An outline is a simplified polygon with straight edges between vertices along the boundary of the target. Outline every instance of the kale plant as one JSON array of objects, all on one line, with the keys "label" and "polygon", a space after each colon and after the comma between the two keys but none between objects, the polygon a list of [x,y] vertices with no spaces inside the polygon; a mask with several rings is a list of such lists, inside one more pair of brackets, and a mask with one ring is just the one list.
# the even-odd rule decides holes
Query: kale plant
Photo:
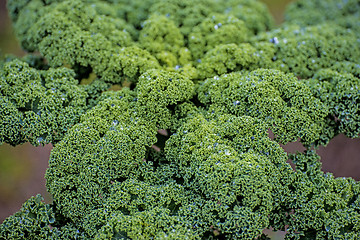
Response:
[{"label": "kale plant", "polygon": [[[255,0],[47,0],[8,0],[7,5],[15,33],[27,55],[22,58],[4,55],[0,63],[0,143],[16,145],[28,142],[35,146],[51,143],[53,147],[46,175],[46,186],[54,201],[46,205],[40,195],[28,199],[19,211],[0,224],[0,239],[268,239],[263,229],[286,230],[286,239],[360,239],[360,184],[351,178],[336,178],[330,173],[323,173],[316,150],[340,133],[358,139],[360,132],[360,3],[356,0],[299,0],[287,9],[285,23],[276,27],[265,5]],[[279,145],[299,141],[307,148],[305,152],[288,155]],[[269,130],[275,134],[274,140],[269,137]],[[292,168],[289,159],[295,164]]]}]

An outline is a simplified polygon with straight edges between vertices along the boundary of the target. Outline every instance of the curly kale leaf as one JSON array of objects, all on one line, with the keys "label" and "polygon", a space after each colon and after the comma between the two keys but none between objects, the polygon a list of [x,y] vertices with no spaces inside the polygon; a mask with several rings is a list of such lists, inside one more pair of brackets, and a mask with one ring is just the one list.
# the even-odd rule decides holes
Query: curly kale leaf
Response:
[{"label": "curly kale leaf", "polygon": [[32,197],[24,203],[20,211],[9,217],[0,225],[0,239],[23,239],[27,238],[36,239],[41,239],[48,238],[55,235],[55,232],[50,227],[55,221],[55,216],[50,206],[42,202],[43,199],[40,194],[35,197]]},{"label": "curly kale leaf", "polygon": [[[225,238],[234,239],[253,239],[260,235],[262,230],[269,226],[269,214],[272,210],[273,206],[277,206],[280,193],[289,192],[281,181],[283,177],[282,173],[291,174],[292,170],[286,162],[286,156],[279,146],[268,138],[266,131],[266,125],[259,121],[250,117],[237,117],[230,115],[217,115],[213,118],[210,114],[204,116],[198,115],[190,119],[185,123],[170,137],[165,146],[165,156],[168,161],[175,164],[178,170],[174,174],[173,178],[179,179],[184,187],[192,191],[202,197],[197,201],[202,204],[199,218],[203,220],[196,226],[206,229],[206,225],[200,225],[202,222],[221,233]],[[193,209],[194,213],[185,212],[191,220],[197,212]]]},{"label": "curly kale leaf", "polygon": [[26,63],[16,59],[9,62],[5,63],[0,72],[1,116],[1,129],[0,142],[6,142],[10,144],[15,145],[28,141],[35,146],[42,145],[49,143],[55,143],[61,140],[66,132],[71,126],[79,121],[81,115],[88,107],[86,104],[88,94],[83,88],[79,86],[72,70],[65,68],[52,69],[39,71],[31,67]]},{"label": "curly kale leaf", "polygon": [[334,178],[332,174],[328,173],[324,174],[321,170],[321,165],[319,156],[313,151],[308,151],[304,153],[298,153],[290,156],[296,168],[296,181],[294,181],[293,194],[294,198],[287,202],[288,207],[294,210],[290,216],[288,232],[286,239],[358,239],[360,236],[360,228],[359,221],[360,217],[359,206],[359,200],[360,185],[351,178]]},{"label": "curly kale leaf", "polygon": [[261,54],[254,47],[247,43],[237,45],[233,43],[229,44],[225,44],[219,45],[207,52],[201,60],[199,65],[197,67],[199,79],[204,79],[209,77],[213,77],[217,75],[244,70],[253,70],[258,68],[263,60],[261,60]]},{"label": "curly kale leaf", "polygon": [[234,43],[239,44],[247,41],[250,35],[245,23],[232,15],[227,15],[215,14],[211,16],[206,18],[198,25],[194,27],[189,35],[188,44],[191,51],[194,59],[199,60],[210,50],[221,44],[227,44]]},{"label": "curly kale leaf", "polygon": [[[39,8],[43,11],[30,19],[34,22],[30,25],[25,24],[16,25],[20,21],[27,18],[27,12],[34,12],[30,8],[33,3],[30,3],[20,11],[15,26],[18,32],[24,32],[24,37],[29,43],[29,47],[22,45],[30,51],[38,50],[49,62],[50,66],[56,67],[68,64],[72,66],[77,65],[84,67],[91,67],[98,77],[110,82],[117,83],[124,81],[125,77],[133,80],[146,70],[159,67],[156,59],[152,56],[147,51],[133,47],[133,41],[127,29],[132,29],[125,21],[110,16],[100,15],[92,5],[88,3],[79,1],[66,1],[57,3],[56,2]],[[22,39],[21,34],[18,34],[20,39]],[[16,3],[10,2],[10,6]]]},{"label": "curly kale leaf", "polygon": [[125,88],[119,92],[105,93],[105,100],[99,102],[96,106],[81,117],[80,123],[71,128],[66,136],[52,152],[50,159],[50,166],[46,174],[48,191],[53,194],[54,198],[61,208],[62,214],[74,220],[78,219],[85,213],[97,207],[105,198],[112,181],[120,181],[129,177],[138,177],[151,169],[150,163],[143,161],[147,151],[156,141],[157,127],[162,125],[171,120],[171,114],[169,120],[163,119],[162,110],[179,101],[185,101],[193,95],[193,83],[185,77],[177,73],[168,73],[164,71],[152,71],[141,76],[136,92]]},{"label": "curly kale leaf", "polygon": [[290,4],[285,13],[285,18],[287,22],[304,26],[312,25],[326,22],[338,24],[343,27],[351,30],[359,36],[360,31],[360,23],[359,25],[360,18],[359,14],[360,8],[360,4],[357,0],[338,1],[334,0],[318,1],[305,0],[301,0],[294,3]]},{"label": "curly kale leaf", "polygon": [[181,32],[184,36],[188,36],[191,31],[192,31],[193,27],[197,25],[201,22],[207,17],[214,12],[218,12],[223,9],[222,5],[217,2],[213,0],[164,0],[158,0],[151,6],[150,11],[151,14],[164,15],[173,21],[177,27],[179,27]]},{"label": "curly kale leaf", "polygon": [[259,118],[265,121],[270,129],[275,133],[277,142],[285,143],[295,141],[300,138],[303,143],[307,145],[311,144],[319,138],[323,127],[325,117],[327,117],[329,111],[326,105],[312,95],[311,91],[304,83],[300,82],[291,74],[286,74],[276,70],[260,69],[249,73],[242,73],[240,72],[223,75],[219,77],[209,78],[200,84],[198,96],[202,103],[207,105],[212,104],[225,109],[223,111],[239,116],[245,115]]},{"label": "curly kale leaf", "polygon": [[274,20],[268,9],[264,3],[256,0],[226,0],[225,3],[226,9],[225,7],[224,13],[233,15],[246,23],[246,27],[255,34],[267,31],[273,28],[274,24]]},{"label": "curly kale leaf", "polygon": [[147,20],[142,23],[142,29],[140,32],[139,40],[139,44],[157,58],[157,60],[165,66],[174,67],[179,64],[180,51],[184,46],[184,38],[179,29],[172,20],[164,16],[158,15],[151,15]]},{"label": "curly kale leaf", "polygon": [[44,203],[43,198],[39,193],[36,197],[32,197],[26,201],[18,212],[6,219],[0,226],[0,239],[60,239],[65,239],[88,239],[88,235],[76,228],[74,224],[70,222],[65,223],[60,221],[61,216],[57,214],[53,205]]},{"label": "curly kale leaf", "polygon": [[327,104],[330,110],[330,114],[334,116],[334,123],[338,132],[343,133],[349,137],[354,138],[359,137],[360,129],[359,121],[360,123],[359,113],[360,107],[359,103],[360,93],[359,87],[360,79],[349,73],[342,73],[329,69],[322,69],[317,72],[312,79],[307,80],[307,83],[314,94],[316,96],[321,99],[326,104]]},{"label": "curly kale leaf", "polygon": [[357,63],[360,56],[359,43],[355,34],[335,24],[327,24],[304,27],[296,25],[286,25],[266,33],[263,33],[254,38],[254,42],[259,41],[269,42],[274,45],[276,50],[272,59],[275,63],[274,67],[285,72],[289,72],[294,73],[297,77],[304,78],[312,77],[318,69],[330,67],[338,62],[347,61]]},{"label": "curly kale leaf", "polygon": [[160,129],[166,129],[170,127],[172,118],[171,113],[171,108],[177,104],[183,102],[192,98],[195,93],[194,84],[187,76],[174,72],[169,72],[162,70],[151,70],[140,76],[136,89],[139,103],[144,115],[147,115],[149,119],[152,119]]}]

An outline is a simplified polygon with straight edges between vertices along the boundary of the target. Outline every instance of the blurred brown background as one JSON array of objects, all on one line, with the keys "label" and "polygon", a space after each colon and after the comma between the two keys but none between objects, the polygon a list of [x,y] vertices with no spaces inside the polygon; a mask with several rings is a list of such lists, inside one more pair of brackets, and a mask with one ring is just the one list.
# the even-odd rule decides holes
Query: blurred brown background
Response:
[{"label": "blurred brown background", "polygon": [[[48,165],[48,160],[52,146],[48,145],[44,147],[34,147],[27,143],[19,146],[13,147],[7,144],[0,145],[0,223],[2,223],[5,218],[19,210],[24,201],[39,193],[44,197],[46,202],[51,202],[51,196],[46,192],[44,175]],[[0,54],[13,54],[18,56],[22,56],[25,54],[21,49],[18,42],[15,37],[12,30],[11,23],[6,10],[6,0],[0,0]]]},{"label": "blurred brown background", "polygon": [[[0,223],[7,217],[19,210],[23,202],[32,196],[41,193],[45,198],[45,202],[51,202],[51,198],[46,191],[44,176],[48,163],[49,156],[52,146],[48,145],[44,147],[34,147],[29,144],[25,144],[15,147],[4,144],[0,147]],[[326,148],[321,148],[318,152],[322,158],[324,172],[332,172],[335,176],[342,177],[352,177],[357,180],[360,180],[360,139],[349,139],[342,135],[334,138]],[[24,54],[21,50],[12,32],[11,24],[6,11],[6,0],[0,0],[0,49],[4,54],[11,53],[20,56]],[[282,14],[286,5],[292,0],[263,0],[269,7],[277,22],[280,23],[283,19]],[[289,152],[293,152],[303,149],[300,143],[293,143],[283,147]],[[274,239],[281,239],[281,236],[274,236]]]}]

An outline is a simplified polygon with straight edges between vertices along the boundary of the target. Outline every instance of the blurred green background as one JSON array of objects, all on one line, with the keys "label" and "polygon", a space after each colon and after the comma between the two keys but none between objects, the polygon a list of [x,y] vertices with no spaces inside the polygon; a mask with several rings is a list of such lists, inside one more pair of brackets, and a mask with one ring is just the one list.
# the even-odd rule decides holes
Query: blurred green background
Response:
[{"label": "blurred green background", "polygon": [[[51,196],[46,192],[44,175],[48,164],[49,155],[52,147],[50,144],[43,147],[34,147],[29,144],[25,144],[15,147],[4,144],[0,147],[0,223],[7,217],[19,210],[23,202],[30,197],[39,193],[44,196],[46,202],[51,202]],[[332,172],[335,176],[350,177],[360,180],[360,174],[358,170],[360,169],[360,139],[349,139],[342,135],[340,135],[333,139],[326,148],[322,148],[318,151],[322,158],[324,172]],[[0,51],[4,54],[11,53],[20,56],[25,54],[21,49],[12,31],[11,24],[6,11],[6,0],[0,0]],[[283,20],[283,13],[286,6],[292,0],[261,0],[267,4],[277,23],[280,24]],[[282,147],[289,152],[293,152],[302,150],[301,144],[297,143],[292,143]],[[274,233],[267,231],[268,234],[272,236],[272,239],[283,239],[284,233]]]}]

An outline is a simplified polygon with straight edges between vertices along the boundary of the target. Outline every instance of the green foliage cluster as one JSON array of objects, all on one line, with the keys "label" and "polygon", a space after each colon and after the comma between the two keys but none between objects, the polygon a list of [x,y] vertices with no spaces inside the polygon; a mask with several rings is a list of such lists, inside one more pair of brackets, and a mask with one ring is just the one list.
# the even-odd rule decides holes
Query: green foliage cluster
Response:
[{"label": "green foliage cluster", "polygon": [[309,146],[319,141],[324,127],[325,119],[329,113],[328,106],[313,96],[310,89],[304,83],[300,81],[292,74],[286,74],[278,70],[260,69],[250,72],[236,72],[207,79],[200,84],[198,96],[200,102],[208,106],[221,109],[222,108],[224,112],[239,116],[247,115],[261,119],[266,122],[269,129],[277,136],[275,140],[283,144],[296,141],[299,137],[303,144]]},{"label": "green foliage cluster", "polygon": [[[65,0],[8,0],[8,10],[21,46],[30,53],[22,59],[7,55],[0,62],[0,142],[16,145],[26,142],[36,145],[53,144],[46,176],[46,186],[54,201],[45,205],[40,195],[28,199],[19,211],[0,224],[0,239],[268,239],[263,229],[286,230],[286,239],[360,239],[360,184],[350,178],[335,178],[332,174],[322,172],[316,149],[341,132],[354,139],[360,135],[359,101],[360,71],[360,45],[358,27],[354,20],[359,20],[357,0],[343,1],[340,5],[331,0],[299,1],[289,6],[286,23],[276,28],[266,6],[255,0],[134,0]],[[306,152],[288,155],[279,144],[299,141],[305,146]],[[274,140],[269,137],[269,130],[275,134]]]},{"label": "green foliage cluster", "polygon": [[[108,84],[95,82],[86,86],[84,85],[78,85],[78,80],[75,79],[75,73],[72,69],[64,68],[50,68],[46,70],[39,70],[29,65],[25,60],[11,59],[4,63],[0,72],[0,94],[1,92],[0,106],[0,143],[6,142],[14,146],[25,142],[29,142],[36,146],[48,143],[56,143],[62,139],[69,128],[79,121],[81,115],[95,103],[92,99],[96,98],[102,91],[108,88]],[[29,58],[29,63],[36,63],[33,58]]]},{"label": "green foliage cluster", "polygon": [[297,188],[294,192],[294,199],[287,202],[289,208],[297,209],[291,217],[289,223],[289,239],[356,239],[359,237],[360,227],[359,221],[360,214],[359,210],[360,196],[360,189],[359,184],[350,178],[334,178],[331,173],[324,174],[321,170],[321,164],[319,161],[319,156],[313,151],[308,150],[304,153],[290,156],[296,166],[297,178],[295,181]]},{"label": "green foliage cluster", "polygon": [[[307,80],[307,84],[311,89],[314,95],[326,103],[329,108],[331,115],[337,116],[337,123],[332,124],[338,126],[333,130],[343,133],[349,137],[355,138],[360,134],[359,117],[359,111],[360,103],[359,101],[360,93],[359,89],[360,85],[360,79],[349,72],[343,71],[339,72],[333,69],[326,68],[318,71],[312,78]],[[332,122],[336,121],[332,118]]]},{"label": "green foliage cluster", "polygon": [[360,2],[353,0],[344,0],[340,1],[334,0],[314,1],[308,0],[300,0],[295,3],[290,5],[286,13],[285,17],[286,21],[292,22],[302,26],[310,25],[314,25],[314,23],[326,23],[339,25],[345,28],[349,28],[353,30],[353,32],[359,36],[360,32],[359,14],[360,8]]},{"label": "green foliage cluster", "polygon": [[358,46],[358,37],[354,29],[347,29],[335,24],[325,23],[313,26],[308,26],[294,25],[291,21],[278,29],[258,35],[254,41],[268,41],[273,43],[275,48],[275,52],[272,58],[277,69],[287,72],[291,72],[300,78],[308,78],[313,76],[317,70],[330,67],[339,62],[350,62],[357,63],[360,56],[360,52]]}]

